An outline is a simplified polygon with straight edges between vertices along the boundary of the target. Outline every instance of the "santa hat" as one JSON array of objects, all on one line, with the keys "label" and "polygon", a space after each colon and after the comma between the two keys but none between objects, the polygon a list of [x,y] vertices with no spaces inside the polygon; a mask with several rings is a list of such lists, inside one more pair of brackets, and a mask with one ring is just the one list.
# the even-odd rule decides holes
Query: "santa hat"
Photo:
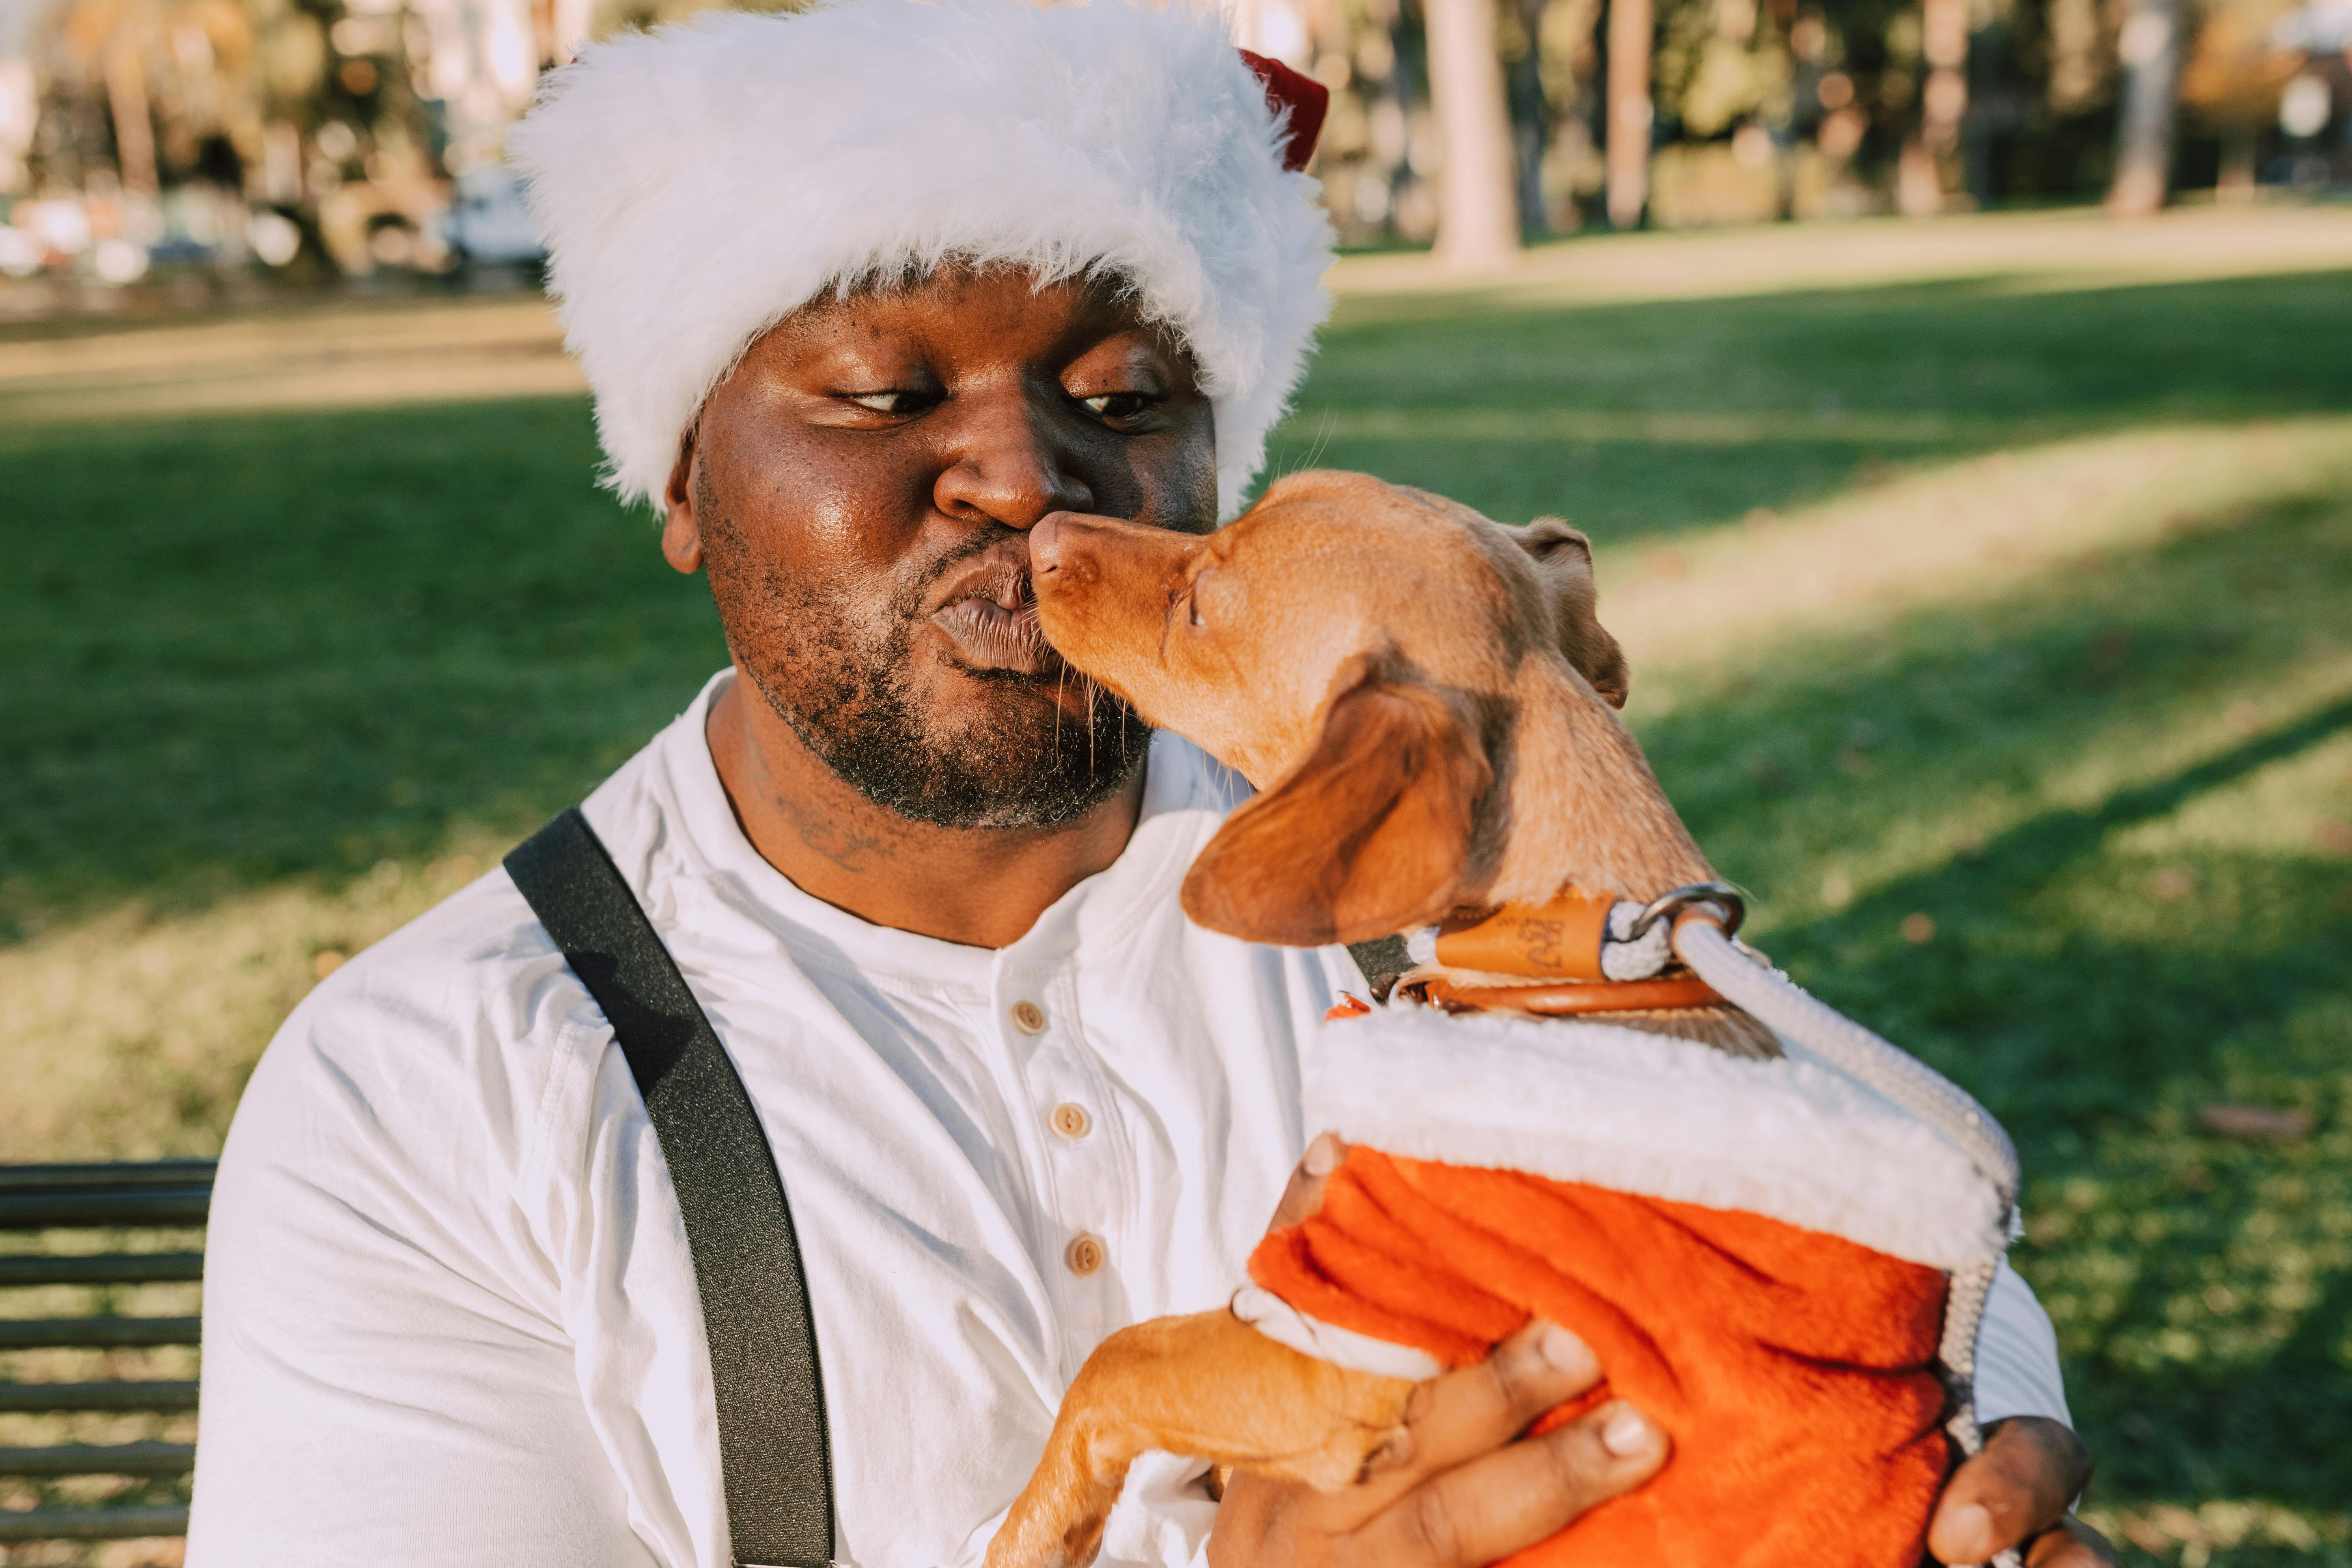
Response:
[{"label": "santa hat", "polygon": [[832,289],[953,258],[1029,266],[1047,280],[1093,274],[1123,279],[1144,315],[1178,331],[1196,358],[1214,416],[1221,514],[1237,511],[1329,304],[1319,281],[1331,258],[1331,236],[1295,141],[1320,103],[1285,114],[1282,86],[1313,88],[1289,72],[1265,86],[1210,5],[1108,0],[1046,6],[1022,0],[840,0],[798,15],[718,14],[593,46],[557,74],[509,139],[546,246],[566,339],[590,382],[613,489],[657,506],[686,427],[750,342],[785,314]]}]

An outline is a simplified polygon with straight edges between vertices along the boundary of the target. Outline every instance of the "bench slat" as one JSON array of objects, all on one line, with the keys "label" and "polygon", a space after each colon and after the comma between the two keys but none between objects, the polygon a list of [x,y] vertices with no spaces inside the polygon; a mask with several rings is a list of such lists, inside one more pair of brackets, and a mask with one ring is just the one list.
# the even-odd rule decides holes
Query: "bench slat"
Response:
[{"label": "bench slat", "polygon": [[188,1508],[179,1506],[103,1508],[46,1508],[28,1510],[0,1510],[0,1543],[55,1541],[112,1540],[185,1535],[188,1525]]},{"label": "bench slat", "polygon": [[0,1447],[0,1475],[45,1478],[97,1475],[154,1477],[184,1474],[194,1467],[194,1444],[147,1441],[116,1445],[75,1444],[36,1447]]},{"label": "bench slat", "polygon": [[212,1189],[210,1184],[184,1184],[90,1188],[80,1190],[0,1192],[0,1229],[25,1230],[73,1227],[192,1226],[205,1224]]},{"label": "bench slat", "polygon": [[199,1341],[199,1317],[142,1317],[110,1316],[77,1319],[0,1319],[0,1351],[49,1348],[109,1348],[193,1344]]},{"label": "bench slat", "polygon": [[102,1285],[122,1283],[188,1282],[201,1280],[204,1255],[197,1251],[144,1253],[46,1254],[0,1255],[0,1289],[65,1284]]},{"label": "bench slat", "polygon": [[126,1380],[106,1382],[0,1383],[0,1413],[110,1412],[175,1412],[192,1410],[197,1407],[198,1384],[193,1380]]},{"label": "bench slat", "polygon": [[211,1185],[216,1170],[216,1161],[189,1158],[132,1163],[0,1164],[0,1194],[159,1186]]},{"label": "bench slat", "polygon": [[[216,1163],[207,1160],[173,1160],[130,1164],[0,1164],[0,1230],[199,1226],[205,1223]],[[63,1285],[105,1285],[199,1281],[203,1275],[200,1251],[131,1254],[0,1254],[0,1289]],[[194,1446],[181,1443],[142,1442],[131,1444],[0,1447],[0,1476],[34,1478],[109,1475],[163,1479],[184,1475],[194,1467]],[[189,1511],[184,1504],[148,1506],[0,1510],[0,1543],[113,1540],[185,1535]],[[44,1384],[0,1383],[0,1413],[178,1412],[195,1408],[198,1386],[193,1380],[145,1380]],[[63,1348],[106,1349],[195,1343],[201,1323],[197,1317],[102,1317],[78,1319],[0,1319],[0,1351]]]}]

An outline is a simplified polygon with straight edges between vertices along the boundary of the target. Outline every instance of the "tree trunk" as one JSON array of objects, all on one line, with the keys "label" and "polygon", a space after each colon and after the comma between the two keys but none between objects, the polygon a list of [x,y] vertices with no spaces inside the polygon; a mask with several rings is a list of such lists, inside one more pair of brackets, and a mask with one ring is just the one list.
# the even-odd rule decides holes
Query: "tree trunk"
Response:
[{"label": "tree trunk", "polygon": [[1654,16],[1652,0],[1609,0],[1607,25],[1607,103],[1605,134],[1606,207],[1611,224],[1621,230],[1639,226],[1645,207],[1654,113],[1651,81]]},{"label": "tree trunk", "polygon": [[2223,129],[2216,197],[2218,203],[2224,205],[2250,205],[2256,196],[2258,157],[2258,127],[2241,121],[2229,124]]},{"label": "tree trunk", "polygon": [[114,128],[120,177],[125,189],[152,197],[160,189],[149,96],[145,86],[139,28],[131,19],[120,22],[105,50],[104,76]]},{"label": "tree trunk", "polygon": [[2130,217],[2148,216],[2162,207],[2168,195],[2183,18],[2180,0],[2138,0],[2120,36],[2118,48],[2125,72],[2124,94],[2119,119],[2116,171],[2105,206],[2112,216]]},{"label": "tree trunk", "polygon": [[1969,26],[1969,0],[1921,0],[1923,48],[1927,72],[1922,89],[1918,133],[1905,146],[1898,163],[1897,205],[1909,216],[1933,216],[1946,209],[1951,187],[1948,169],[1958,148],[1968,101],[1967,70]]},{"label": "tree trunk", "polygon": [[1498,48],[1495,0],[1424,0],[1431,100],[1443,146],[1436,251],[1448,266],[1475,268],[1506,263],[1519,248],[1516,159]]}]

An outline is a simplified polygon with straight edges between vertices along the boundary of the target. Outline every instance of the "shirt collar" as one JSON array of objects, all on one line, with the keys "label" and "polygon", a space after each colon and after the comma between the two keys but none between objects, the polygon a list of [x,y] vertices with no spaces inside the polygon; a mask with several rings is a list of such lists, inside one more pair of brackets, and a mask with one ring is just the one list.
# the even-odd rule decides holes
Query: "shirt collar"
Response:
[{"label": "shirt collar", "polygon": [[1171,731],[1154,731],[1147,758],[1144,795],[1134,833],[1116,862],[1066,891],[1020,940],[1001,951],[964,945],[868,922],[801,889],[758,854],[740,829],[708,746],[709,706],[736,676],[730,667],[715,673],[688,709],[656,741],[656,764],[667,775],[688,863],[713,879],[734,884],[761,918],[798,948],[835,954],[863,973],[892,974],[935,986],[990,990],[1004,974],[1055,968],[1083,951],[1118,946],[1143,921],[1175,903],[1184,870],[1228,811],[1248,792],[1237,776]]}]

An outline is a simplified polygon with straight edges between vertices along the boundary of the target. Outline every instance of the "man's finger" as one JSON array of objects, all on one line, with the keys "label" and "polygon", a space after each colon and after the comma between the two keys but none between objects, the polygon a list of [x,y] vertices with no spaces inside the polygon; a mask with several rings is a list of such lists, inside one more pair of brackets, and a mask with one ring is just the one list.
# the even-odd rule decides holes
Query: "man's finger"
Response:
[{"label": "man's finger", "polygon": [[2089,1452],[2070,1427],[2041,1417],[2017,1417],[1991,1427],[1984,1448],[1958,1468],[1939,1501],[1927,1536],[1930,1552],[1946,1564],[1977,1564],[2053,1527],[2090,1478]]},{"label": "man's finger", "polygon": [[1537,1320],[1497,1345],[1484,1363],[1453,1371],[1421,1385],[1412,1395],[1402,1436],[1374,1460],[1360,1483],[1328,1497],[1323,1527],[1336,1531],[1353,1528],[1430,1478],[1486,1455],[1510,1442],[1546,1412],[1592,1387],[1601,1375],[1596,1357],[1579,1337],[1565,1330]]},{"label": "man's finger", "polygon": [[1505,1447],[1449,1471],[1407,1495],[1340,1542],[1332,1568],[1361,1563],[1391,1568],[1478,1568],[1550,1537],[1595,1505],[1632,1489],[1656,1472],[1667,1455],[1669,1442],[1656,1425],[1624,1402],[1612,1402],[1555,1431]]},{"label": "man's finger", "polygon": [[2104,1534],[2069,1515],[2032,1542],[2024,1555],[2027,1568],[2117,1568],[2121,1559]]},{"label": "man's finger", "polygon": [[1319,1134],[1311,1143],[1290,1177],[1269,1228],[1277,1229],[1301,1223],[1320,1209],[1325,1185],[1330,1173],[1344,1161],[1348,1147],[1335,1135],[1327,1131]]}]

